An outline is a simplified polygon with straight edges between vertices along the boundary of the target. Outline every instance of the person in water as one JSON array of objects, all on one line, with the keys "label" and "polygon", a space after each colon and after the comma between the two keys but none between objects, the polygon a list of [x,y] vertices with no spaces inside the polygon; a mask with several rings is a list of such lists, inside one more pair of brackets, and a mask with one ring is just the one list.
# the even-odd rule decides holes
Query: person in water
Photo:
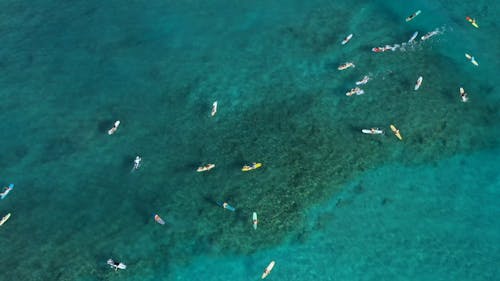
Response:
[{"label": "person in water", "polygon": [[119,120],[115,121],[115,122],[112,128],[108,130],[108,134],[111,135],[115,133],[118,128],[120,124],[120,121]]},{"label": "person in water", "polygon": [[215,116],[215,115],[217,111],[217,107],[218,103],[216,100],[213,104],[212,111],[211,110],[211,115],[212,117]]},{"label": "person in water", "polygon": [[6,186],[5,188],[4,186],[3,192],[0,193],[0,196],[3,196],[9,193],[9,192],[12,188],[8,186]]},{"label": "person in water", "polygon": [[468,96],[466,92],[465,92],[463,88],[460,88],[460,94],[462,101],[463,102],[467,102],[468,100]]},{"label": "person in water", "polygon": [[116,272],[119,269],[126,269],[126,265],[120,262],[116,262],[112,259],[108,259],[107,264],[111,266],[111,268],[114,268]]},{"label": "person in water", "polygon": [[476,61],[474,56],[471,57],[471,62],[474,64],[478,64],[477,61]]},{"label": "person in water", "polygon": [[206,164],[208,165],[198,167],[197,170],[197,172],[201,172],[208,171],[214,168],[215,166],[215,164]]},{"label": "person in water", "polygon": [[356,82],[356,85],[363,85],[367,83],[370,79],[370,77],[368,76],[364,76],[362,80]]},{"label": "person in water", "polygon": [[140,165],[142,158],[140,156],[136,156],[135,161],[134,159],[134,164],[133,169],[135,170],[139,168],[140,166]]},{"label": "person in water", "polygon": [[223,202],[222,204],[218,203],[218,205],[222,206],[223,208],[234,212],[235,210],[235,208],[229,205],[227,202]]}]

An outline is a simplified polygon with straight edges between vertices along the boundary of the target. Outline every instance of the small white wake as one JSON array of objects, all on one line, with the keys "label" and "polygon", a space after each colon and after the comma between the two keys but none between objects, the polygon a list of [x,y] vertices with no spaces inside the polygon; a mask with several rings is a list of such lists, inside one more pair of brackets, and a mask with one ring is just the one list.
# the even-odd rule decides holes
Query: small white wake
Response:
[{"label": "small white wake", "polygon": [[374,52],[381,52],[390,51],[388,50],[394,51],[398,50],[403,52],[408,50],[411,49],[411,50],[415,49],[415,46],[419,45],[424,41],[425,41],[434,36],[439,35],[444,33],[445,29],[444,27],[440,27],[442,28],[437,28],[434,30],[420,37],[420,41],[417,40],[418,32],[415,32],[410,38],[407,42],[403,42],[399,44],[387,45],[386,45],[382,47],[376,47],[372,48],[373,53]]}]

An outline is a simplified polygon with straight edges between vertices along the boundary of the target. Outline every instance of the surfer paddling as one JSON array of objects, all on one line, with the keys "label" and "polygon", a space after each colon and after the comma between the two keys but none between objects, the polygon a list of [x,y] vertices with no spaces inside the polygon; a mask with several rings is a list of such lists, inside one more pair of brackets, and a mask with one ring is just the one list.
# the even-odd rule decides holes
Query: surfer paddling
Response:
[{"label": "surfer paddling", "polygon": [[421,10],[419,10],[417,11],[411,15],[406,18],[406,22],[408,22],[412,20],[421,13]]},{"label": "surfer paddling", "polygon": [[235,210],[235,208],[230,205],[226,202],[220,203],[221,202],[217,202],[218,205],[227,210],[232,211],[234,212]]},{"label": "surfer paddling", "polygon": [[338,70],[344,70],[349,68],[352,67],[354,68],[356,66],[351,62],[347,62],[343,64],[338,67]]},{"label": "surfer paddling", "polygon": [[114,268],[116,272],[119,269],[126,269],[126,265],[120,262],[116,262],[112,259],[108,259],[107,264],[111,266],[111,268]]},{"label": "surfer paddling", "polygon": [[271,261],[269,265],[266,268],[263,273],[261,277],[261,279],[265,279],[270,273],[275,265],[275,261]]},{"label": "surfer paddling", "polygon": [[252,220],[253,227],[256,231],[258,223],[257,213],[255,212],[253,212],[252,219]]},{"label": "surfer paddling", "polygon": [[479,28],[479,27],[475,19],[470,18],[472,17],[467,16],[466,19],[468,22],[472,24],[475,28]]},{"label": "surfer paddling", "polygon": [[342,45],[344,45],[350,41],[353,36],[353,34],[349,34],[342,42]]},{"label": "surfer paddling", "polygon": [[369,129],[362,129],[362,132],[366,134],[382,134],[384,133],[383,130],[382,130],[378,128],[371,128]]},{"label": "surfer paddling", "polygon": [[215,116],[215,115],[217,111],[218,102],[216,100],[213,104],[211,114],[212,117]]},{"label": "surfer paddling", "polygon": [[[401,46],[400,44],[394,44],[393,46],[387,45],[383,47],[376,47],[372,48],[372,51],[377,53],[382,52],[388,51],[389,50],[394,51],[402,47]],[[404,42],[403,44],[405,44]]]},{"label": "surfer paddling", "polygon": [[477,61],[475,60],[474,56],[470,56],[472,55],[466,53],[465,56],[467,59],[471,61],[471,63],[475,65],[476,66],[478,66],[479,65]]},{"label": "surfer paddling", "polygon": [[119,120],[115,121],[115,122],[112,128],[108,130],[108,135],[110,135],[114,134],[117,130],[120,124],[120,121]]},{"label": "surfer paddling", "polygon": [[414,33],[410,39],[408,40],[408,44],[412,44],[418,35],[418,32],[414,32]]},{"label": "surfer paddling", "polygon": [[464,101],[464,103],[468,101],[468,96],[464,89],[461,86],[460,89],[460,96],[463,103]]},{"label": "surfer paddling", "polygon": [[357,87],[350,90],[350,91],[346,93],[346,96],[351,96],[355,94],[357,95],[361,95],[364,94],[364,90],[360,89],[362,88]]},{"label": "surfer paddling", "polygon": [[208,165],[198,167],[197,170],[197,172],[201,172],[208,171],[214,168],[215,166],[215,164],[206,164]]},{"label": "surfer paddling", "polygon": [[423,36],[421,38],[422,41],[424,41],[430,38],[431,37],[436,35],[440,33],[438,29],[436,29],[436,30],[429,32]]},{"label": "surfer paddling", "polygon": [[242,167],[242,171],[245,172],[257,169],[261,167],[262,165],[262,163],[253,162],[251,165],[245,165]]},{"label": "surfer paddling", "polygon": [[134,158],[134,162],[133,166],[132,171],[136,170],[140,167],[142,159],[140,156],[136,156],[135,160]]},{"label": "surfer paddling", "polygon": [[421,75],[417,80],[415,86],[414,85],[414,90],[417,91],[420,87],[422,83],[423,79],[423,78]]},{"label": "surfer paddling", "polygon": [[154,214],[153,216],[156,223],[157,222],[159,224],[164,225],[165,223],[165,222],[158,214]]},{"label": "surfer paddling", "polygon": [[11,192],[14,187],[14,184],[9,184],[9,186],[5,187],[4,188],[3,192],[0,193],[0,198],[3,199]]},{"label": "surfer paddling", "polygon": [[356,82],[356,85],[363,85],[367,83],[369,83],[367,82],[371,79],[370,78],[369,76],[364,76],[362,80]]},{"label": "surfer paddling", "polygon": [[384,47],[375,47],[371,49],[373,50],[372,51],[377,53],[380,52],[385,52],[386,50],[386,48]]},{"label": "surfer paddling", "polygon": [[1,226],[11,217],[11,213],[9,213],[3,217],[2,218],[1,220],[0,218],[0,226]]}]

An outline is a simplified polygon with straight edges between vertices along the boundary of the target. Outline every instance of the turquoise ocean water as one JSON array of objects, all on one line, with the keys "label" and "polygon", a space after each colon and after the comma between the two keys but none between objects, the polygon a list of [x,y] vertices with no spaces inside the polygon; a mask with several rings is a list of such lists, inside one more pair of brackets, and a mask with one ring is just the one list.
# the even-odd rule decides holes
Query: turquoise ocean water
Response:
[{"label": "turquoise ocean water", "polygon": [[[268,280],[496,280],[500,274],[500,182],[499,178],[500,96],[497,84],[500,43],[497,35],[498,1],[385,1],[224,1],[220,0],[162,1],[65,1],[57,0],[15,1],[0,1],[0,133],[0,185],[16,184],[15,188],[0,204],[0,215],[13,214],[0,229],[0,280],[257,280],[271,259],[277,263]],[[421,36],[438,28],[440,34],[393,52],[373,53],[370,48],[406,42],[416,30]],[[363,95],[348,97],[344,94],[366,74],[372,77]],[[105,264],[108,257],[126,263],[128,269],[116,272]],[[245,174],[240,169],[244,164],[262,161],[263,167]],[[363,135],[360,130],[373,127],[385,129],[385,135]],[[195,173],[197,166],[215,162],[216,168],[206,173]],[[399,127],[404,139],[400,142],[389,130],[390,123]],[[237,208],[234,214],[215,205],[224,200]],[[142,168],[131,173],[134,156],[142,155]],[[460,102],[459,87],[464,87],[471,99],[466,103]],[[339,72],[337,66],[351,60],[357,67]],[[122,123],[112,137],[106,133],[116,119]],[[211,105],[216,99],[220,105],[216,117],[210,118]],[[259,228],[252,229],[251,213],[259,213]],[[158,213],[167,223],[163,226],[155,223],[151,214]],[[474,55],[480,66],[476,67],[464,57],[465,52]],[[403,20],[418,9],[423,12],[410,23]],[[466,15],[478,19],[479,30],[465,20]],[[418,92],[412,89],[418,76],[425,77]],[[351,32],[355,36],[344,47],[339,43]]]}]

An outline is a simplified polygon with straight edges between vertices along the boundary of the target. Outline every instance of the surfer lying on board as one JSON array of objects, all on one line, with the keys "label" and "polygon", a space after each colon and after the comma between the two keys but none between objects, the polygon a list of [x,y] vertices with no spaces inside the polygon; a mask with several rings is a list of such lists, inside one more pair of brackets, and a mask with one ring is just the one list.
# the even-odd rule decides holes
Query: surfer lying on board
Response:
[{"label": "surfer lying on board", "polygon": [[462,101],[463,102],[467,102],[468,100],[468,96],[464,89],[461,86],[460,90],[460,94]]},{"label": "surfer lying on board", "polygon": [[356,82],[356,85],[363,85],[367,83],[370,79],[370,77],[368,76],[364,76],[362,80]]},{"label": "surfer lying on board", "polygon": [[165,221],[157,214],[153,214],[153,215],[155,222],[157,222],[159,224],[164,225],[165,223]]},{"label": "surfer lying on board", "polygon": [[120,121],[119,120],[115,121],[115,122],[112,128],[108,130],[108,135],[111,135],[115,133],[118,128],[120,124]]},{"label": "surfer lying on board", "polygon": [[420,14],[421,12],[421,10],[419,10],[417,11],[411,15],[409,16],[405,19],[407,23],[409,21],[410,21]]},{"label": "surfer lying on board", "polygon": [[362,132],[366,134],[373,134],[371,135],[380,134],[384,134],[383,130],[382,130],[378,128],[371,128],[369,129],[362,129]]},{"label": "surfer lying on board", "polygon": [[10,192],[14,188],[14,184],[10,183],[12,184],[8,184],[10,185],[6,187],[5,186],[3,192],[0,193],[0,199],[4,199]]},{"label": "surfer lying on board", "polygon": [[353,35],[354,34],[350,34],[342,41],[342,45],[344,45],[349,42]]},{"label": "surfer lying on board", "polygon": [[258,223],[257,213],[255,212],[253,212],[252,219],[253,227],[256,231]]},{"label": "surfer lying on board", "polygon": [[126,269],[126,265],[120,262],[116,262],[112,259],[108,259],[107,264],[111,266],[111,268],[114,268],[116,272],[119,269]]},{"label": "surfer lying on board", "polygon": [[215,164],[206,164],[208,165],[198,167],[197,170],[197,172],[201,172],[208,171],[214,168],[215,166]]},{"label": "surfer lying on board", "polygon": [[346,93],[347,96],[351,96],[355,94],[357,95],[361,95],[364,94],[364,90],[360,89],[362,88],[357,87],[350,90],[350,91]]},{"label": "surfer lying on board", "polygon": [[472,61],[470,62],[476,66],[479,66],[478,62],[475,60],[474,56],[473,56],[469,54],[465,53],[465,57],[469,60]]},{"label": "surfer lying on board", "polygon": [[218,102],[216,100],[213,104],[212,111],[211,110],[211,115],[212,117],[215,116],[215,115],[217,111]]},{"label": "surfer lying on board", "polygon": [[353,67],[354,69],[355,65],[351,62],[347,62],[343,64],[338,67],[338,70],[344,70],[348,68]]},{"label": "surfer lying on board", "polygon": [[217,202],[217,204],[227,210],[232,211],[234,212],[235,210],[235,208],[230,205],[226,202],[223,202],[222,204],[219,202]]},{"label": "surfer lying on board", "polygon": [[471,23],[474,27],[479,28],[479,27],[475,19],[473,19],[468,16],[467,15],[466,20]]},{"label": "surfer lying on board", "polygon": [[423,36],[421,38],[422,41],[424,41],[428,39],[433,36],[437,35],[441,32],[437,29],[436,30],[429,32]]},{"label": "surfer lying on board", "polygon": [[5,188],[4,186],[3,192],[0,193],[0,196],[4,196],[4,195],[8,194],[8,193],[12,188],[10,186],[6,186]]}]

